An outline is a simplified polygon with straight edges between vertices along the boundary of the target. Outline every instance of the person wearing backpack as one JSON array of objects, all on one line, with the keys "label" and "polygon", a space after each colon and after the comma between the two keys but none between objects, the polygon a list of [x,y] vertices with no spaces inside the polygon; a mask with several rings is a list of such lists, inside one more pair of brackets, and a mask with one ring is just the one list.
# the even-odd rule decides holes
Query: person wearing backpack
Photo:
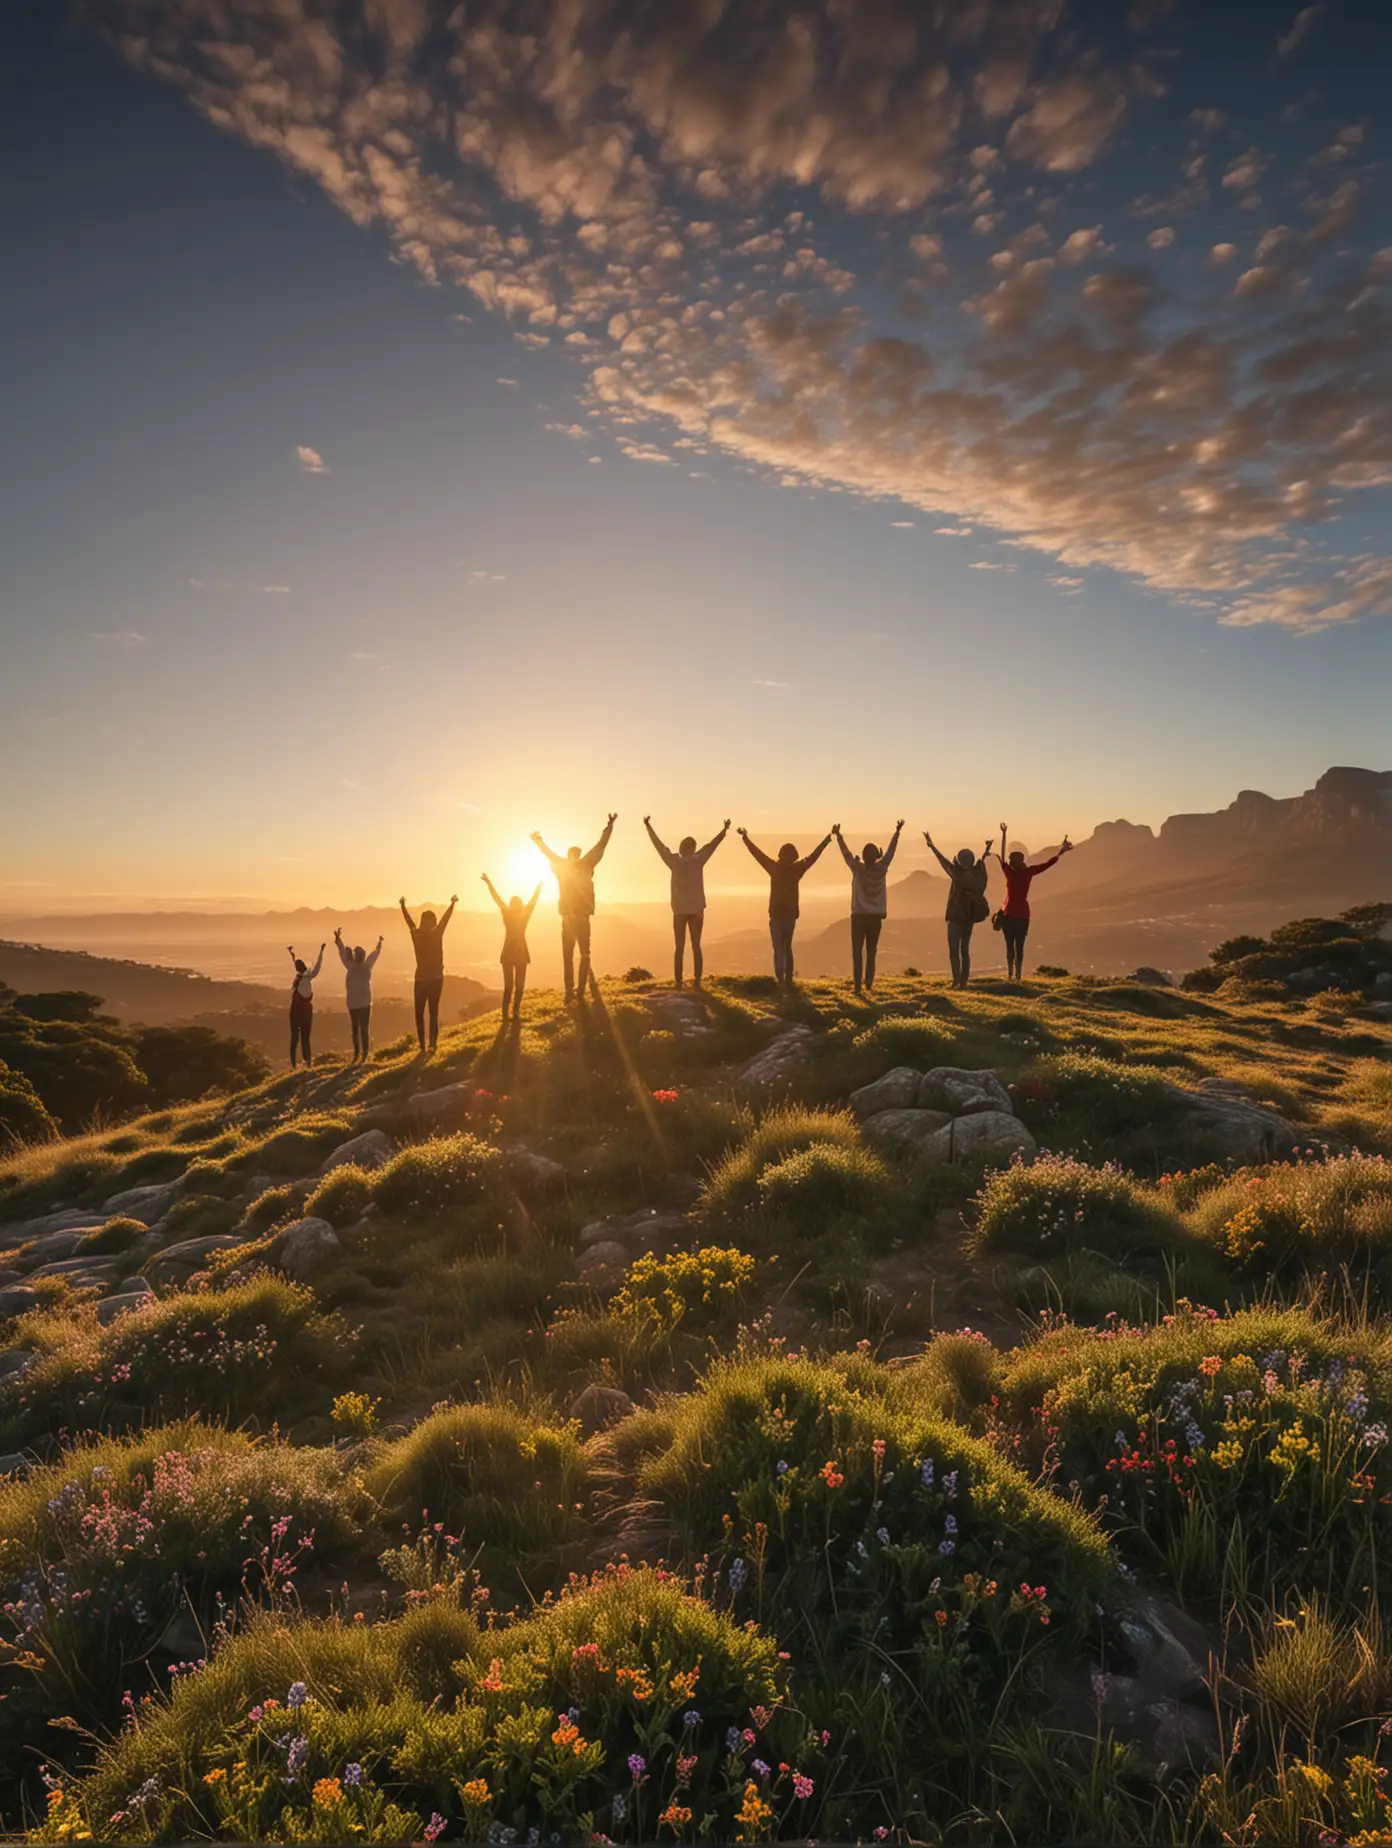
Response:
[{"label": "person wearing backpack", "polygon": [[971,934],[975,924],[988,918],[990,908],[985,896],[988,872],[986,861],[993,843],[987,838],[980,860],[967,847],[962,848],[951,862],[937,847],[926,830],[924,839],[949,878],[950,886],[945,912],[953,988],[964,988],[969,984],[971,971],[970,950]]},{"label": "person wearing backpack", "polygon": [[337,928],[334,935],[337,950],[345,970],[346,1003],[351,1025],[353,1047],[352,1062],[367,1061],[370,1048],[370,1021],[372,1002],[372,971],[381,953],[385,938],[379,935],[375,949],[368,955],[360,944],[349,951],[343,942],[342,929]]},{"label": "person wearing backpack", "polygon": [[416,1028],[421,1056],[427,1053],[425,1022],[427,1010],[429,1014],[429,1053],[434,1054],[438,1040],[438,1019],[444,979],[443,936],[451,920],[457,901],[455,894],[443,916],[437,919],[433,910],[423,910],[418,924],[412,919],[403,896],[399,901],[401,911],[411,933],[416,963],[413,1000]]},{"label": "person wearing backpack", "polygon": [[304,960],[297,957],[293,946],[287,946],[295,971],[290,1000],[290,1062],[293,1069],[296,1065],[298,1052],[302,1051],[304,1063],[307,1068],[312,1064],[311,1037],[313,1014],[313,981],[320,973],[326,946],[321,943],[319,954],[313,969],[309,968]]},{"label": "person wearing backpack", "polygon": [[1033,866],[1026,864],[1023,852],[1017,849],[1006,855],[1007,827],[1002,823],[999,859],[1005,879],[1007,894],[1006,901],[998,916],[1007,954],[1007,980],[1022,980],[1024,947],[1031,918],[1029,891],[1033,879],[1056,865],[1061,857],[1073,848],[1066,834],[1057,854]]},{"label": "person wearing backpack", "polygon": [[876,970],[877,945],[887,909],[886,883],[888,870],[895,854],[904,823],[902,819],[897,822],[888,848],[882,853],[877,844],[867,842],[860,856],[853,855],[844,842],[839,823],[833,826],[832,834],[852,875],[851,933],[854,993],[862,994],[862,962],[864,966],[864,988],[873,988]]}]

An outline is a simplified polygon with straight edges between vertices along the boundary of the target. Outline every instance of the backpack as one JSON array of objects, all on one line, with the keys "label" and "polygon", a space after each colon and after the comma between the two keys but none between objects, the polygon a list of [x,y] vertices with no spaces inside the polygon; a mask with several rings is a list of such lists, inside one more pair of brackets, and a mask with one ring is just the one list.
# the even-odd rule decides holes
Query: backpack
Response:
[{"label": "backpack", "polygon": [[984,921],[990,914],[990,906],[984,892],[971,895],[971,922],[975,924]]}]

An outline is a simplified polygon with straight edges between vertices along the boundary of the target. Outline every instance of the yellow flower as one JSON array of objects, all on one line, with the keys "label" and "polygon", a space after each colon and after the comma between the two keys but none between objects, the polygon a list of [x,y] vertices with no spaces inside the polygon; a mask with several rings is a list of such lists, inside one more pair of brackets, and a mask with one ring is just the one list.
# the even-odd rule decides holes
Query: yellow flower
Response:
[{"label": "yellow flower", "polygon": [[481,1806],[490,1802],[492,1793],[486,1780],[480,1776],[468,1781],[460,1787],[460,1795],[463,1802],[470,1806]]},{"label": "yellow flower", "polygon": [[323,1777],[315,1783],[312,1793],[312,1802],[317,1807],[331,1807],[343,1799],[343,1786],[337,1777]]},{"label": "yellow flower", "polygon": [[757,1784],[752,1779],[745,1784],[742,1803],[736,1818],[746,1838],[752,1838],[768,1825],[772,1817],[771,1806],[760,1796]]},{"label": "yellow flower", "polygon": [[210,1788],[226,1781],[226,1770],[220,1767],[216,1767],[205,1774],[202,1781]]}]

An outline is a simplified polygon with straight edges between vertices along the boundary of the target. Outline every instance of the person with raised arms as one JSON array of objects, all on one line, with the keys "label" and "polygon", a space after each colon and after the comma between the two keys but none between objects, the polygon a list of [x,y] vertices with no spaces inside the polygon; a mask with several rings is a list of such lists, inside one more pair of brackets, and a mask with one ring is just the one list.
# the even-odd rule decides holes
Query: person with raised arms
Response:
[{"label": "person with raised arms", "polygon": [[854,993],[862,994],[862,962],[864,966],[864,988],[874,988],[878,941],[887,910],[886,882],[888,870],[897,849],[904,822],[901,818],[896,824],[889,846],[883,853],[876,843],[866,843],[860,856],[853,855],[844,842],[839,823],[833,826],[832,833],[852,876],[851,934]]},{"label": "person with raised arms", "polygon": [[345,971],[346,1002],[351,1024],[353,1049],[352,1062],[367,1061],[370,1048],[370,1021],[372,1002],[372,972],[382,950],[384,939],[380,934],[373,951],[369,955],[360,944],[350,951],[345,947],[341,927],[334,931],[335,944]]},{"label": "person with raised arms", "polygon": [[556,878],[558,889],[558,909],[561,920],[566,1003],[570,1005],[577,997],[577,983],[574,966],[577,948],[579,952],[578,996],[582,1003],[593,982],[591,963],[591,924],[595,909],[594,872],[610,841],[617,814],[610,813],[599,840],[584,854],[578,846],[571,846],[563,857],[550,849],[538,831],[529,836],[548,861]]},{"label": "person with raised arms", "polygon": [[421,1056],[427,1055],[425,1020],[429,1012],[429,1053],[433,1054],[437,1047],[439,1010],[444,978],[443,938],[458,901],[454,894],[443,917],[438,918],[433,910],[423,910],[418,924],[412,919],[403,896],[399,901],[400,908],[411,934],[415,956],[414,1003],[415,1022]]},{"label": "person with raised arms", "polygon": [[1031,866],[1026,863],[1024,853],[1017,848],[1006,855],[1007,825],[1002,823],[999,859],[1005,879],[1007,895],[999,916],[1000,928],[1004,937],[1007,957],[1007,979],[1022,980],[1024,947],[1031,919],[1029,892],[1033,879],[1056,865],[1061,857],[1072,850],[1072,844],[1066,834],[1058,851],[1050,858]]},{"label": "person with raised arms", "polygon": [[980,860],[965,846],[951,862],[937,848],[927,830],[923,838],[948,876],[950,884],[945,913],[953,988],[964,988],[969,984],[971,971],[970,943],[973,926],[990,915],[986,899],[987,875],[986,859],[993,843],[987,838]]},{"label": "person with raised arms", "polygon": [[305,1067],[312,1064],[311,1037],[313,1014],[313,982],[320,973],[326,946],[322,942],[318,957],[312,969],[296,953],[293,946],[287,946],[295,971],[290,1000],[290,1062],[293,1069],[296,1065],[298,1052],[302,1050]]},{"label": "person with raised arms", "polygon": [[769,922],[776,980],[786,989],[791,988],[794,978],[793,939],[800,908],[799,890],[802,878],[817,861],[833,838],[829,832],[807,856],[799,858],[795,844],[786,841],[780,848],[776,860],[767,855],[750,838],[742,826],[737,832],[750,853],[770,876]]},{"label": "person with raised arms", "polygon": [[731,825],[727,817],[720,830],[705,846],[698,848],[694,836],[683,837],[675,854],[664,844],[652,827],[650,816],[643,816],[644,824],[655,851],[671,872],[670,893],[674,932],[674,986],[680,990],[683,985],[685,943],[689,933],[692,952],[693,986],[701,989],[703,972],[702,936],[705,906],[704,868],[723,841]]},{"label": "person with raised arms", "polygon": [[526,937],[527,928],[543,888],[539,883],[527,903],[515,895],[505,902],[486,872],[482,878],[502,917],[505,935],[500,958],[504,982],[501,1012],[503,1019],[519,1020],[530,958]]}]

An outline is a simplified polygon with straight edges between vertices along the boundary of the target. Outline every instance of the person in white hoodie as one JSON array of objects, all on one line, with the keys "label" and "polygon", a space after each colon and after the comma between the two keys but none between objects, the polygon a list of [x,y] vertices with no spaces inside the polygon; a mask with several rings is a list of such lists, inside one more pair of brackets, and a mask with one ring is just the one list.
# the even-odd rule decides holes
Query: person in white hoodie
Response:
[{"label": "person in white hoodie", "polygon": [[374,951],[367,955],[359,944],[350,951],[344,945],[341,928],[335,930],[334,938],[340,959],[345,969],[346,1002],[351,1024],[353,1044],[353,1062],[367,1061],[370,1050],[370,1019],[372,1003],[372,970],[380,955],[384,940],[380,934]]},{"label": "person in white hoodie", "polygon": [[854,992],[862,993],[862,963],[864,967],[864,988],[874,988],[877,949],[881,928],[887,912],[886,879],[904,824],[901,818],[897,823],[889,847],[882,853],[877,844],[867,842],[860,856],[853,855],[843,840],[839,824],[834,825],[832,832],[843,857],[852,873],[851,932]]},{"label": "person in white hoodie", "polygon": [[649,816],[644,816],[644,824],[656,852],[671,872],[670,891],[674,931],[674,981],[676,989],[682,988],[686,937],[690,934],[694,987],[701,989],[703,972],[702,936],[705,906],[704,867],[723,841],[731,824],[727,818],[718,834],[699,850],[694,836],[683,837],[675,854],[661,840],[653,828]]},{"label": "person in white hoodie", "polygon": [[319,954],[313,968],[309,969],[305,961],[297,957],[293,946],[287,946],[294,966],[295,974],[290,1001],[290,1062],[293,1069],[297,1062],[297,1052],[302,1051],[306,1068],[312,1063],[311,1046],[311,1034],[313,1014],[313,981],[320,974],[326,945],[321,943]]}]

